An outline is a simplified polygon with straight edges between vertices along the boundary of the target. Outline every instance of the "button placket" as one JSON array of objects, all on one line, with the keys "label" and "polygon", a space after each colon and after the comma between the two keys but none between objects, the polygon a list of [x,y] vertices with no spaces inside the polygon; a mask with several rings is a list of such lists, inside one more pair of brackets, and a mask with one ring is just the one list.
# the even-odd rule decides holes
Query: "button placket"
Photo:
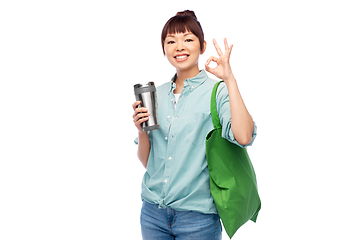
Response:
[{"label": "button placket", "polygon": [[167,196],[169,189],[171,181],[171,173],[173,164],[174,148],[175,144],[174,140],[173,135],[174,130],[172,125],[173,125],[175,113],[174,104],[174,100],[173,93],[170,93],[168,101],[170,101],[167,103],[171,105],[169,109],[173,109],[169,111],[168,115],[166,115],[166,119],[169,124],[168,132],[166,136],[164,137],[167,142],[166,156],[165,161],[165,166],[163,178],[163,190],[164,196]]}]

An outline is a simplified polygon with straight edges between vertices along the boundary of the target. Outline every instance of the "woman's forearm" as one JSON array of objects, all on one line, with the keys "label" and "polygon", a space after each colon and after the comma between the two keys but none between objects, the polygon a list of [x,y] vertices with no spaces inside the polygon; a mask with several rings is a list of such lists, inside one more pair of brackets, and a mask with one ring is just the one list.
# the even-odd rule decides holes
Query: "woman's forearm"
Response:
[{"label": "woman's forearm", "polygon": [[[231,112],[231,129],[237,142],[242,145],[246,145],[250,143],[252,139],[252,134],[254,129],[254,125],[251,117],[246,108],[238,88],[236,80],[233,75],[230,65],[229,60],[233,45],[228,45],[226,37],[224,40],[225,50],[224,55],[214,38],[213,42],[216,50],[220,57],[210,57],[207,61],[205,65],[205,69],[209,72],[213,74],[217,77],[221,79],[226,83],[229,95],[229,99]],[[217,66],[214,68],[210,68],[209,64],[212,62],[216,62]]]},{"label": "woman's forearm", "polygon": [[246,145],[250,143],[252,139],[252,135],[254,130],[254,124],[252,118],[247,110],[238,88],[237,83],[233,76],[225,82],[227,86],[229,95],[230,108],[231,112],[231,129],[237,142],[242,145]]},{"label": "woman's forearm", "polygon": [[147,167],[148,159],[150,151],[150,146],[151,148],[150,141],[148,135],[146,131],[139,131],[138,140],[138,150],[137,154],[139,159],[145,168]]}]

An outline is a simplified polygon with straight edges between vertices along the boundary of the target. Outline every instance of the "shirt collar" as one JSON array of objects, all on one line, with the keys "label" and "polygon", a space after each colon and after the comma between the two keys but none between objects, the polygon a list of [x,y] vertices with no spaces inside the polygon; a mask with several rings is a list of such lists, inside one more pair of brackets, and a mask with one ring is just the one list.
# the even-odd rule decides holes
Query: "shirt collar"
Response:
[{"label": "shirt collar", "polygon": [[[184,89],[187,85],[188,86],[190,87],[190,91],[192,91],[194,90],[204,82],[208,77],[205,70],[201,70],[199,74],[193,78],[187,79],[184,82]],[[175,81],[177,77],[177,74],[175,74],[171,80],[170,89],[169,88],[169,93],[173,91],[176,87]]]}]

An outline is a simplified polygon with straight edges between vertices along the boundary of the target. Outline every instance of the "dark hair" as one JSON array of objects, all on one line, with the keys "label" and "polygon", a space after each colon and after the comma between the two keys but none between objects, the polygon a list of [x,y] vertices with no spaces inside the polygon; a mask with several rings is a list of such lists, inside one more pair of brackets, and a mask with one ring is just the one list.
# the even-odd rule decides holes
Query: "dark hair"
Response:
[{"label": "dark hair", "polygon": [[200,48],[202,52],[204,48],[204,34],[201,26],[194,12],[189,10],[184,10],[186,11],[179,12],[173,17],[168,20],[164,27],[162,31],[161,38],[161,40],[163,52],[165,55],[164,45],[165,39],[168,34],[183,33],[187,32],[187,31],[192,33],[199,39],[200,43]]}]

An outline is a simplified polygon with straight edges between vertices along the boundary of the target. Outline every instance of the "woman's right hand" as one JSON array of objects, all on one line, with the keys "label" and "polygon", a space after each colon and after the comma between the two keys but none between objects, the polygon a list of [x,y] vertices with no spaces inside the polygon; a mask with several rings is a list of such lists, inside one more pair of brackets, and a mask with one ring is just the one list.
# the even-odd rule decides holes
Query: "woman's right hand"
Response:
[{"label": "woman's right hand", "polygon": [[141,101],[136,101],[132,106],[134,110],[133,119],[135,125],[139,131],[139,132],[143,132],[141,125],[141,124],[149,119],[150,113],[148,113],[148,109],[144,107],[136,107],[141,104]]}]

